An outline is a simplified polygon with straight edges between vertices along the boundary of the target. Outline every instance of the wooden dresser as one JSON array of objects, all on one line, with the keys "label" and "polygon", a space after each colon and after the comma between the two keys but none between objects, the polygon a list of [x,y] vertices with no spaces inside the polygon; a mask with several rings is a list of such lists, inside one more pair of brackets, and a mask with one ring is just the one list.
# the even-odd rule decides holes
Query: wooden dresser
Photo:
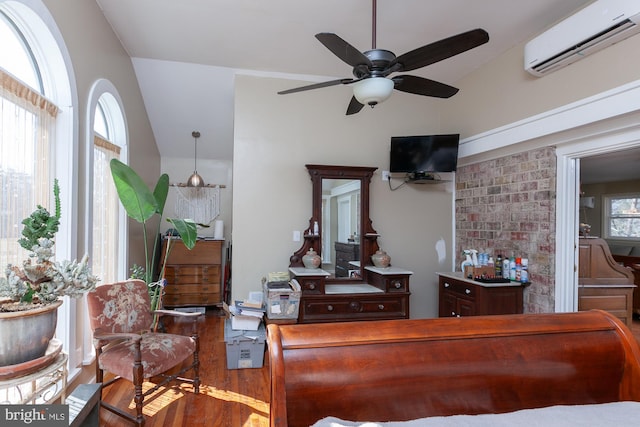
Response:
[{"label": "wooden dresser", "polygon": [[[198,240],[196,244],[192,250],[188,250],[180,239],[172,240],[170,252],[165,269],[165,276],[167,283],[163,303],[167,307],[204,306],[221,305],[223,291],[222,286],[223,280],[222,251],[224,240]],[[163,253],[165,253],[167,240],[165,240],[163,246]]]},{"label": "wooden dresser", "polygon": [[452,317],[505,314],[519,314],[523,312],[523,285],[517,282],[491,284],[478,282],[473,280],[464,278],[462,272],[453,273],[439,273],[439,317]]},{"label": "wooden dresser", "polygon": [[366,281],[347,281],[339,283],[333,282],[327,284],[326,279],[330,274],[322,269],[289,268],[291,276],[300,282],[302,290],[298,323],[338,322],[347,321],[403,319],[409,318],[409,278],[412,272],[397,267],[379,268],[367,265],[364,269]]},{"label": "wooden dresser", "polygon": [[627,326],[631,327],[632,323],[633,306],[634,276],[632,271],[620,265],[614,260],[606,241],[600,238],[579,238],[578,300],[578,310],[602,309],[610,312],[625,322]]}]

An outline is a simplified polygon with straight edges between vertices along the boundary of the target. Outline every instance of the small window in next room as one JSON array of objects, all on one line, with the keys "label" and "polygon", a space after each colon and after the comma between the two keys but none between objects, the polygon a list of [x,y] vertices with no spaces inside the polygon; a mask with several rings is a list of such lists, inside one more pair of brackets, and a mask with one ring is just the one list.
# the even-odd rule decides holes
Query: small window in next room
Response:
[{"label": "small window in next room", "polygon": [[604,219],[605,237],[610,239],[631,240],[640,240],[640,194],[620,194],[618,195],[609,195],[604,197]]}]

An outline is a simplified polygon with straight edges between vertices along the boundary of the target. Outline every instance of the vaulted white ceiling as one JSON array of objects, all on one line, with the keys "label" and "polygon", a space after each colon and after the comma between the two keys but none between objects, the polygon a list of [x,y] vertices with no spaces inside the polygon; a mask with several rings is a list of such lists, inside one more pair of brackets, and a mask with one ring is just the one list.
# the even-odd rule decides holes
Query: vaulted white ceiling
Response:
[{"label": "vaulted white ceiling", "polygon": [[[312,82],[351,77],[351,67],[339,60],[313,36],[320,32],[333,32],[361,51],[372,48],[372,0],[96,0],[133,61],[156,140],[162,157],[190,157],[193,145],[192,130],[199,130],[198,154],[200,158],[231,159],[233,135],[233,79],[237,71],[289,77]],[[410,73],[454,85],[462,77],[516,45],[531,38],[550,25],[591,1],[582,0],[377,0],[377,48],[390,50],[399,55],[416,48],[471,29],[484,28],[490,35],[489,43],[459,55]],[[349,87],[342,87],[346,94],[350,93]]]}]

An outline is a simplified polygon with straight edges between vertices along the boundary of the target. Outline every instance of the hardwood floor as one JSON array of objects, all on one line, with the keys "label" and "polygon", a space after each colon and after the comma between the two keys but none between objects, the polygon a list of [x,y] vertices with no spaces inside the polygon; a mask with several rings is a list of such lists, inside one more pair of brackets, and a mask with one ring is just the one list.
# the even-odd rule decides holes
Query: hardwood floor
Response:
[{"label": "hardwood floor", "polygon": [[[191,385],[175,382],[173,386],[158,391],[145,399],[146,404],[143,411],[146,419],[145,427],[176,426],[265,427],[269,425],[269,383],[268,359],[265,353],[265,360],[262,368],[238,369],[229,370],[226,366],[226,351],[224,339],[224,318],[219,316],[216,311],[208,311],[199,328],[201,348],[200,353],[200,376],[202,383],[199,394],[195,395]],[[130,413],[136,413],[133,401],[133,387],[131,383],[123,380],[105,389],[103,393],[104,400],[123,408],[130,407]],[[101,408],[100,426],[125,426],[133,424]],[[168,332],[176,331],[180,324],[167,323]]]}]

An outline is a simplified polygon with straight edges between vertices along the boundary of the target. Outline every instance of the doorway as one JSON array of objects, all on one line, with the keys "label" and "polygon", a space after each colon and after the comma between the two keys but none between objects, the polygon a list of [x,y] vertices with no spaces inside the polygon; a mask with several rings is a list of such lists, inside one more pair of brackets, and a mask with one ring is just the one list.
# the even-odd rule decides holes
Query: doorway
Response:
[{"label": "doorway", "polygon": [[[614,170],[620,173],[628,164],[620,164],[615,168],[607,164],[615,159],[622,159],[626,162],[631,162],[633,158],[629,153],[637,154],[640,150],[640,112],[636,109],[633,113],[591,124],[582,128],[571,129],[573,136],[568,143],[557,148],[557,191],[556,214],[556,283],[555,308],[556,312],[577,311],[578,303],[578,279],[577,275],[578,253],[577,253],[580,217],[580,184],[582,176],[608,176],[610,180],[614,175]],[[563,197],[564,193],[574,197]],[[581,172],[583,165],[585,170]]]}]

